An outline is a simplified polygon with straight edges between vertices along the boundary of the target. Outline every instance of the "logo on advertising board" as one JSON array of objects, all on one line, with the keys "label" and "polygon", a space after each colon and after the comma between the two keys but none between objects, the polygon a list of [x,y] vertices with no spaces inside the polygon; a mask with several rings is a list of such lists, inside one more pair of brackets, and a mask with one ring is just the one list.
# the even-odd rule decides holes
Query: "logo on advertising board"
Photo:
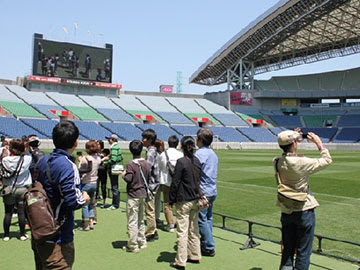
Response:
[{"label": "logo on advertising board", "polygon": [[173,85],[160,85],[160,92],[163,93],[173,93]]},{"label": "logo on advertising board", "polygon": [[231,92],[230,95],[230,104],[233,105],[252,105],[252,97],[251,93],[233,92]]}]

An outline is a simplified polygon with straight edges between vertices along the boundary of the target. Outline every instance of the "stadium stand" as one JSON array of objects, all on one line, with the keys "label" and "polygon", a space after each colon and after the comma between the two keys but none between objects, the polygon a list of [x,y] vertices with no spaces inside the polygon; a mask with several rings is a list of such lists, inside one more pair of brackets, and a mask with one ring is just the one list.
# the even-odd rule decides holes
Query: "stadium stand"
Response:
[{"label": "stadium stand", "polygon": [[360,69],[356,68],[357,69],[352,69],[344,71],[344,76],[343,89],[347,90],[354,89],[359,90],[360,88]]},{"label": "stadium stand", "polygon": [[157,113],[160,117],[170,124],[189,124],[193,125],[194,123],[192,122],[182,114],[178,111],[173,106],[169,104],[164,97],[150,96],[138,96],[138,99],[153,111]]},{"label": "stadium stand", "polygon": [[0,117],[0,132],[4,134],[6,137],[13,138],[20,138],[24,135],[37,134],[40,139],[48,139],[48,136],[34,129],[20,121],[10,117]]},{"label": "stadium stand", "polygon": [[273,121],[279,126],[282,126],[288,128],[292,128],[303,127],[303,125],[301,122],[300,116],[296,115],[295,116],[283,115],[269,115],[269,118]]},{"label": "stadium stand", "polygon": [[323,90],[337,90],[341,89],[342,84],[344,76],[344,72],[342,71],[336,71],[334,72],[329,72],[320,74],[320,83],[321,81],[320,88]]},{"label": "stadium stand", "polygon": [[26,89],[22,87],[15,85],[9,85],[11,86],[7,86],[9,90],[16,94],[16,95],[21,97],[24,101],[32,106],[37,110],[51,119],[58,119],[58,116],[50,112],[50,110],[54,110],[61,111],[65,109],[59,106],[44,93],[43,92],[39,92],[29,91]]},{"label": "stadium stand", "polygon": [[104,96],[78,96],[94,109],[112,121],[127,122],[139,122],[136,120],[116,105],[108,98]]},{"label": "stadium stand", "polygon": [[360,126],[360,115],[354,114],[349,114],[341,116],[337,124],[338,127],[353,127]]},{"label": "stadium stand", "polygon": [[285,91],[298,91],[299,89],[298,85],[297,84],[297,77],[295,76],[285,76],[281,77],[273,77],[273,80],[276,81],[277,85],[279,86],[280,90]]},{"label": "stadium stand", "polygon": [[331,141],[337,132],[338,130],[338,128],[302,128],[302,132],[304,133],[313,132],[319,136],[325,144]]},{"label": "stadium stand", "polygon": [[52,92],[50,97],[81,120],[107,121],[107,119],[103,116],[90,107],[79,98],[77,96],[73,95]]},{"label": "stadium stand", "polygon": [[208,100],[204,99],[195,99],[196,102],[201,106],[206,109],[209,113],[223,124],[223,125],[228,126],[248,126],[248,124],[241,119],[235,114],[231,111],[228,110],[222,106],[220,106]]},{"label": "stadium stand", "polygon": [[177,98],[167,97],[167,100],[180,111],[184,113],[187,117],[191,119],[196,118],[207,118],[211,121],[216,125],[221,125],[218,121],[209,114],[202,108],[192,99],[188,98]]},{"label": "stadium stand", "polygon": [[275,80],[271,79],[269,80],[254,80],[254,87],[255,89],[264,90],[273,90],[278,91],[279,89]]},{"label": "stadium stand", "polygon": [[179,140],[180,140],[182,136],[181,136],[174,130],[164,125],[160,125],[144,124],[136,124],[136,126],[142,130],[151,129],[153,129],[157,134],[157,138],[164,141],[165,142],[167,142],[169,137],[173,135],[174,135],[178,136]]},{"label": "stadium stand", "polygon": [[259,114],[259,112],[253,111],[243,112],[243,111],[241,112],[234,112],[237,114],[243,119],[243,121],[250,123],[257,123],[257,120],[262,120],[270,127],[274,126],[271,123],[265,119],[263,115]]},{"label": "stadium stand", "polygon": [[215,139],[214,137],[214,141],[218,138],[221,140],[219,141],[228,142],[249,142],[250,140],[246,137],[244,136],[233,128],[231,127],[209,127],[213,132]]},{"label": "stadium stand", "polygon": [[99,122],[100,125],[110,131],[109,132],[108,134],[111,133],[116,134],[122,139],[126,141],[131,141],[135,139],[137,139],[141,140],[141,135],[142,131],[138,128],[133,126],[132,124],[126,123],[117,123],[103,122]]},{"label": "stadium stand", "polygon": [[41,133],[45,134],[48,138],[52,138],[52,131],[54,127],[58,122],[59,121],[51,120],[44,120],[36,119],[24,118],[20,118],[20,120],[29,126]]},{"label": "stadium stand", "polygon": [[265,128],[237,128],[238,132],[239,131],[247,137],[251,139],[252,141],[257,142],[277,142],[277,137],[275,136]]},{"label": "stadium stand", "polygon": [[191,136],[196,137],[197,132],[199,129],[199,127],[193,126],[174,125],[173,125],[170,127],[172,128],[177,132],[183,136]]},{"label": "stadium stand", "polygon": [[103,140],[105,139],[105,136],[109,136],[109,131],[100,126],[94,122],[82,121],[74,121],[74,122],[79,129],[80,134],[81,134],[88,139]]},{"label": "stadium stand", "polygon": [[342,128],[333,141],[335,143],[354,143],[359,141],[360,139],[360,128],[354,128],[344,127],[346,128]]},{"label": "stadium stand", "polygon": [[270,127],[269,130],[276,136],[285,129],[278,127]]},{"label": "stadium stand", "polygon": [[303,119],[306,127],[323,127],[327,125],[332,126],[333,122],[334,124],[338,116],[332,115],[305,115],[307,116],[303,116]]},{"label": "stadium stand", "polygon": [[7,87],[0,85],[0,105],[10,113],[16,117],[25,117],[42,118],[46,118],[45,116],[41,114],[33,108],[29,106],[29,105],[25,103],[13,93],[9,91]]},{"label": "stadium stand", "polygon": [[303,90],[314,91],[318,91],[319,89],[319,76],[313,75],[305,75],[301,76],[298,76],[298,82],[299,88]]},{"label": "stadium stand", "polygon": [[124,95],[119,96],[119,98],[111,98],[114,102],[128,113],[134,117],[135,117],[140,120],[138,121],[145,120],[146,115],[147,116],[152,116],[157,122],[161,123],[165,123],[165,121],[158,116],[158,115],[151,111],[145,106],[133,95],[128,95],[122,94]]}]

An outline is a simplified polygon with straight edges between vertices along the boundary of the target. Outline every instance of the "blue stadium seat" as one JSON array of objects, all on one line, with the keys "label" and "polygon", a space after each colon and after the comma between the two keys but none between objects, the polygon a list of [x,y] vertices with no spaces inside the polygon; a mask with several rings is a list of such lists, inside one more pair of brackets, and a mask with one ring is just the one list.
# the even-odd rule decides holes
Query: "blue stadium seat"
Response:
[{"label": "blue stadium seat", "polygon": [[255,142],[277,142],[277,137],[275,136],[266,129],[264,128],[237,128],[240,132]]},{"label": "blue stadium seat", "polygon": [[107,129],[112,133],[116,134],[122,139],[127,141],[131,141],[135,139],[141,140],[142,138],[141,134],[142,132],[139,128],[135,127],[131,124],[123,123],[115,123],[103,122],[99,122],[100,125]]},{"label": "blue stadium seat", "polygon": [[294,128],[301,127],[303,126],[300,119],[300,116],[295,115],[297,116],[279,115],[269,115],[269,118],[275,122],[278,126],[281,126],[289,128]]},{"label": "blue stadium seat", "polygon": [[139,122],[136,120],[128,114],[123,111],[122,109],[118,108],[119,109],[101,108],[97,108],[97,111],[104,115],[104,116],[112,121],[129,122]]},{"label": "blue stadium seat", "polygon": [[51,110],[56,110],[60,111],[65,110],[65,109],[57,105],[52,105],[36,104],[32,104],[32,106],[40,112],[45,115],[50,119],[57,119],[60,118],[49,111]]},{"label": "blue stadium seat", "polygon": [[0,132],[11,138],[20,138],[24,135],[29,136],[27,135],[33,134],[37,134],[40,139],[48,139],[49,137],[42,133],[40,133],[36,130],[25,124],[19,120],[14,119],[16,118],[4,117],[0,117]]},{"label": "blue stadium seat", "polygon": [[105,129],[94,122],[80,121],[72,121],[75,123],[79,130],[80,134],[81,134],[88,139],[99,140],[104,140],[105,138],[105,136],[109,136],[109,131]]},{"label": "blue stadium seat", "polygon": [[231,127],[209,127],[209,129],[211,129],[213,131],[214,137],[218,137],[221,141],[226,142],[249,142],[249,139],[244,136],[233,128]]},{"label": "blue stadium seat", "polygon": [[213,113],[212,115],[223,124],[226,126],[248,126],[248,124],[234,114],[222,113]]},{"label": "blue stadium seat", "polygon": [[59,121],[51,120],[42,120],[38,119],[22,118],[21,121],[30,126],[36,130],[46,135],[47,137],[52,138],[52,131],[54,127],[58,122]]},{"label": "blue stadium seat", "polygon": [[360,126],[360,115],[353,114],[355,115],[345,115],[341,116],[337,124],[338,127],[353,127]]},{"label": "blue stadium seat", "polygon": [[171,124],[190,124],[194,125],[194,123],[187,118],[182,114],[178,112],[156,112],[160,117],[166,121]]},{"label": "blue stadium seat", "polygon": [[135,125],[141,129],[141,130],[152,129],[157,133],[157,138],[164,141],[168,141],[168,138],[173,135],[179,136],[178,137],[180,141],[181,137],[177,132],[170,128],[164,125],[160,125],[142,124],[137,124]]},{"label": "blue stadium seat", "polygon": [[342,128],[342,129],[338,134],[333,141],[335,143],[351,143],[358,142],[360,139],[360,128]]},{"label": "blue stadium seat", "polygon": [[302,132],[306,133],[311,132],[312,132],[316,134],[321,138],[322,142],[327,143],[331,141],[334,136],[337,132],[338,129],[336,128],[302,128]]}]

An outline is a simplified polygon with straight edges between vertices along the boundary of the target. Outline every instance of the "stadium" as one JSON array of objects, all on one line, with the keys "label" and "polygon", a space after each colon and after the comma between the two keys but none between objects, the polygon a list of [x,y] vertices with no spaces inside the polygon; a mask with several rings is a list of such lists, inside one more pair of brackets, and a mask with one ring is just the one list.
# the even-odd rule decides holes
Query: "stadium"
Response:
[{"label": "stadium", "polygon": [[[219,157],[218,200],[214,211],[218,213],[214,221],[216,228],[214,234],[223,251],[218,253],[216,261],[204,260],[200,266],[190,266],[189,269],[215,269],[223,266],[227,269],[277,269],[280,255],[280,212],[275,206],[276,189],[271,159],[280,153],[277,142],[277,134],[283,130],[301,128],[304,133],[313,132],[319,135],[333,155],[334,163],[329,170],[313,177],[312,189],[322,206],[318,208],[314,245],[311,269],[358,269],[360,245],[358,216],[360,203],[358,178],[360,157],[360,68],[295,76],[274,76],[267,80],[257,80],[255,75],[360,53],[359,0],[281,0],[243,29],[217,51],[193,73],[189,82],[205,86],[217,86],[223,91],[207,92],[203,95],[176,93],[171,87],[155,92],[124,91],[121,84],[112,82],[113,47],[110,43],[101,48],[51,40],[38,33],[34,33],[32,74],[13,81],[0,78],[0,134],[8,138],[20,138],[24,135],[35,134],[41,139],[41,149],[52,150],[52,129],[62,118],[74,121],[80,132],[80,149],[84,149],[85,142],[90,139],[102,140],[110,134],[118,134],[120,147],[124,150],[125,162],[131,159],[128,150],[129,141],[141,138],[142,131],[151,128],[156,131],[158,138],[166,142],[169,136],[195,136],[200,126],[213,130],[215,140],[212,145]],[[125,219],[122,215],[121,238],[115,233],[94,235],[91,245],[104,238],[109,239],[111,251],[97,251],[105,253],[98,263],[95,253],[89,252],[83,236],[78,234],[77,247],[88,252],[77,251],[76,269],[82,269],[81,263],[89,262],[104,265],[108,268],[118,266],[107,255],[119,256],[119,246],[126,240]],[[164,233],[160,236],[170,242],[148,250],[139,264],[146,269],[165,269],[173,257],[169,252],[155,253],[158,248],[173,251],[174,237]],[[29,262],[27,266],[16,260],[17,254],[9,254],[11,269],[32,269],[31,247],[23,254]],[[310,156],[317,157],[313,144],[304,141],[299,148]],[[109,224],[98,224],[108,231],[117,226],[109,213],[103,213]],[[125,259],[125,253],[121,258],[127,266],[137,263],[136,258]],[[93,65],[91,69],[82,64],[87,56],[91,55]],[[11,242],[11,247],[24,249],[19,243]],[[126,192],[121,184],[122,200]],[[247,263],[240,267],[237,259]],[[76,57],[71,57],[71,50]]]}]

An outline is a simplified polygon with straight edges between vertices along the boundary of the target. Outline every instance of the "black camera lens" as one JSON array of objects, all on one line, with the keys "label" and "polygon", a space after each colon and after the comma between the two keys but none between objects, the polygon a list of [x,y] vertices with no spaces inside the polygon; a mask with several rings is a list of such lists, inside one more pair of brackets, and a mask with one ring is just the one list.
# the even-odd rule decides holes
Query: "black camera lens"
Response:
[{"label": "black camera lens", "polygon": [[308,138],[308,134],[307,133],[303,133],[302,136],[303,139],[307,139]]}]

